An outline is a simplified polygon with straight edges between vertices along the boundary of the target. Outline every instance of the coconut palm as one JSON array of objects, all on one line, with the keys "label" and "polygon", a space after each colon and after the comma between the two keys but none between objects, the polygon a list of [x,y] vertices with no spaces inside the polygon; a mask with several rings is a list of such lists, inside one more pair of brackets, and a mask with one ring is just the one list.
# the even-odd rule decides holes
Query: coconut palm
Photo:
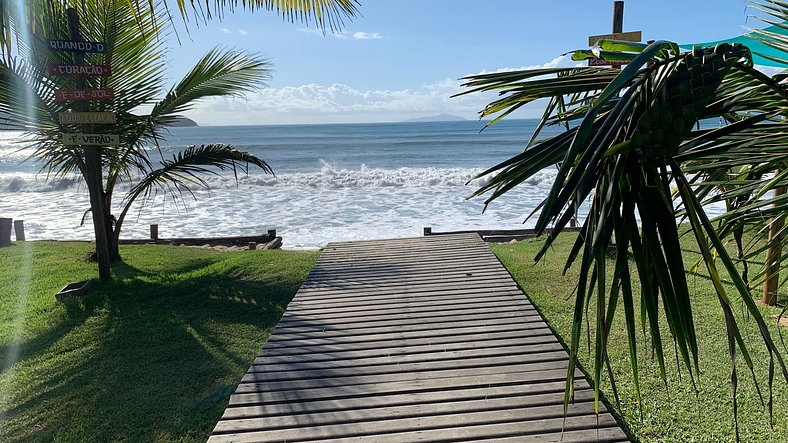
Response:
[{"label": "coconut palm", "polygon": [[[97,148],[103,172],[102,197],[111,257],[119,259],[118,242],[124,220],[133,204],[158,192],[166,192],[177,198],[197,187],[208,187],[204,174],[217,174],[222,171],[247,172],[250,164],[269,174],[272,170],[263,160],[227,145],[192,146],[168,159],[152,147],[157,145],[167,127],[203,98],[240,95],[258,89],[270,75],[270,64],[258,55],[229,50],[214,49],[204,56],[178,84],[168,90],[164,89],[165,77],[163,38],[168,22],[161,19],[161,11],[140,10],[135,14],[123,0],[75,1],[75,5],[85,9],[81,26],[85,40],[105,42],[109,50],[102,54],[86,54],[89,63],[110,65],[114,71],[112,77],[93,77],[84,79],[87,87],[114,89],[114,100],[92,102],[91,111],[111,111],[117,114],[117,124],[95,125],[92,132],[121,135],[121,145]],[[61,133],[79,132],[79,127],[58,124],[58,112],[71,110],[77,105],[54,100],[55,89],[75,87],[75,78],[53,77],[46,72],[47,62],[69,63],[71,54],[50,52],[47,47],[47,38],[67,38],[63,5],[48,5],[52,14],[33,35],[18,40],[18,57],[0,61],[0,111],[7,113],[14,124],[23,127],[36,148],[33,157],[42,162],[42,171],[55,179],[74,173],[87,177],[84,149],[62,144]],[[120,201],[114,201],[115,193],[121,187],[130,189]],[[146,113],[138,112],[143,106],[151,110]]]},{"label": "coconut palm", "polygon": [[[308,25],[313,23],[322,29],[328,28],[332,31],[340,30],[345,19],[354,17],[358,12],[358,2],[354,0],[301,0],[297,1],[265,0],[214,0],[213,2],[189,0],[163,0],[158,2],[133,0],[122,0],[126,7],[133,11],[138,20],[146,15],[149,19],[155,18],[156,5],[160,4],[164,9],[165,15],[168,19],[172,18],[171,7],[175,7],[184,20],[191,18],[204,21],[216,16],[221,18],[226,11],[234,12],[238,8],[247,9],[251,12],[262,10],[275,13],[284,19],[293,22],[297,21]],[[0,53],[11,54],[11,43],[16,21],[21,19],[34,28],[38,26],[45,26],[52,9],[76,3],[69,0],[46,0],[38,2],[29,2],[25,11],[21,14],[17,8],[21,2],[14,0],[0,0]],[[78,2],[84,4],[91,2]]]},{"label": "coconut palm", "polygon": [[[725,248],[724,237],[738,227],[760,221],[771,212],[786,211],[786,196],[764,200],[767,190],[788,185],[788,173],[772,174],[775,169],[784,170],[788,152],[788,112],[788,85],[784,75],[766,76],[752,66],[752,55],[746,46],[725,44],[683,52],[673,43],[661,41],[647,44],[602,40],[592,49],[575,52],[574,60],[590,58],[629,62],[622,71],[589,67],[542,69],[479,75],[466,78],[467,93],[496,90],[501,97],[482,110],[481,116],[495,116],[490,125],[536,99],[549,101],[539,126],[524,152],[481,173],[491,179],[473,195],[487,195],[487,205],[541,170],[557,164],[557,176],[549,194],[535,211],[537,234],[553,226],[535,260],[539,261],[585,200],[590,202],[589,214],[568,257],[566,267],[579,260],[579,279],[576,294],[565,402],[570,399],[583,322],[590,306],[595,322],[595,360],[593,376],[598,400],[602,368],[605,363],[608,327],[623,304],[636,395],[639,400],[636,320],[648,331],[663,379],[666,375],[663,342],[671,341],[693,381],[699,369],[697,341],[676,217],[688,222],[724,312],[733,374],[734,414],[736,410],[737,351],[751,372],[754,366],[733,311],[734,301],[739,299],[756,323],[771,359],[788,382],[788,370],[745,283]],[[718,199],[736,202],[726,214],[714,222],[704,212],[704,204]],[[768,1],[761,9],[783,21],[788,13],[788,4]],[[562,125],[566,131],[539,141],[538,132],[547,125]],[[727,120],[728,124],[714,129],[698,129],[698,121],[711,118]],[[631,274],[639,275],[641,313],[636,314]],[[659,320],[663,314],[671,337],[662,337]],[[734,283],[733,292],[723,282],[724,274]],[[608,274],[605,264],[613,260],[613,274]],[[616,251],[615,259],[608,259],[610,250]],[[775,41],[784,50],[785,40]],[[782,203],[776,210],[771,204]]]}]

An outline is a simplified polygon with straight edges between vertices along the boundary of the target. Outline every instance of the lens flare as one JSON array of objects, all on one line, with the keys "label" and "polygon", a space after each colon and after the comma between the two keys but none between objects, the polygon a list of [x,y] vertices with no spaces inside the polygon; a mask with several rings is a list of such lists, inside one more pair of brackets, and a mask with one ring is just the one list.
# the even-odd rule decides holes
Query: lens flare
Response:
[{"label": "lens flare", "polygon": [[[30,293],[30,283],[32,272],[32,242],[18,242],[15,247],[21,247],[22,257],[20,262],[21,270],[21,277],[18,285],[16,310],[13,315],[11,334],[9,339],[0,374],[0,406],[8,404],[13,391],[14,377],[14,368],[19,358],[22,338],[24,335],[25,319]],[[30,42],[31,36],[27,26],[23,25],[26,21],[26,2],[22,0],[17,0],[15,7],[17,13],[15,34],[18,41]],[[33,121],[31,117],[34,116],[32,90],[25,88],[26,109],[28,113],[28,121]],[[6,409],[0,409],[0,427],[2,429],[6,413]]]}]

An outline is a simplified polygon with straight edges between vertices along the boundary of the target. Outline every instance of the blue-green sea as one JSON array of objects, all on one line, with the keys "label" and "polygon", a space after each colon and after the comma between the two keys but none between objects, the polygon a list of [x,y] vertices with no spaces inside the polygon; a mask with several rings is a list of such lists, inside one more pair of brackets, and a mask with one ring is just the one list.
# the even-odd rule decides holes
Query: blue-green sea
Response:
[{"label": "blue-green sea", "polygon": [[[249,235],[276,228],[289,248],[310,248],[324,246],[328,241],[418,236],[426,225],[437,231],[469,229],[517,228],[547,193],[555,173],[545,169],[510,194],[492,203],[484,213],[483,199],[466,199],[483,181],[471,179],[480,171],[521,152],[536,126],[536,120],[508,120],[481,131],[485,124],[477,121],[366,124],[197,127],[171,128],[158,149],[151,145],[150,156],[155,163],[192,144],[226,143],[265,159],[274,170],[275,176],[253,169],[234,180],[231,175],[208,176],[209,190],[193,188],[195,199],[188,194],[175,202],[167,192],[137,205],[125,222],[123,238],[145,238],[150,223],[159,224],[161,237]],[[0,132],[0,216],[24,219],[29,239],[91,239],[91,223],[80,226],[81,215],[89,207],[86,186],[75,176],[58,181],[38,172],[40,166],[36,160],[25,160],[32,150],[20,142],[21,132]],[[118,206],[126,188],[119,188],[115,199]]]}]

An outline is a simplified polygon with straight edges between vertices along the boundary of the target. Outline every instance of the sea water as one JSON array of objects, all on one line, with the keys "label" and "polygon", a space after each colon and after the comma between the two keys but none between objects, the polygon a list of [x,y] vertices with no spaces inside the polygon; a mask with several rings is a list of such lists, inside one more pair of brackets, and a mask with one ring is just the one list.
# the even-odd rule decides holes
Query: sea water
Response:
[{"label": "sea water", "polygon": [[[171,128],[158,147],[150,146],[148,152],[155,165],[189,145],[225,143],[264,159],[274,169],[274,176],[252,167],[247,175],[239,171],[237,182],[230,171],[205,178],[211,189],[190,186],[193,196],[186,191],[177,201],[164,191],[145,201],[137,200],[123,224],[122,238],[148,238],[150,224],[158,224],[160,237],[228,236],[260,234],[274,228],[283,237],[285,248],[316,248],[332,241],[418,236],[426,225],[437,231],[476,229],[512,229],[532,226],[533,219],[523,224],[529,213],[544,199],[553,181],[556,171],[551,168],[542,171],[484,209],[484,198],[467,199],[486,179],[473,179],[480,172],[523,151],[536,126],[537,120],[504,120],[482,131],[485,123],[477,121],[361,124],[256,126]],[[41,161],[29,158],[33,148],[21,142],[22,133],[0,130],[0,216],[25,220],[27,239],[91,239],[93,235],[89,214],[84,224],[79,223],[89,206],[88,191],[79,176],[57,178],[40,171]],[[129,185],[121,185],[115,190],[113,213],[117,215]],[[559,129],[543,131],[545,137],[556,133]]]}]

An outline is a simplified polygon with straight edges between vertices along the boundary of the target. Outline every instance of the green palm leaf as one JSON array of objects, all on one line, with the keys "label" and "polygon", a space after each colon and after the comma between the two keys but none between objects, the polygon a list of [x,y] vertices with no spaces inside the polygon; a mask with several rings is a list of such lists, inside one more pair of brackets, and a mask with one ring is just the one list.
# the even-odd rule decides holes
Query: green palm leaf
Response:
[{"label": "green palm leaf", "polygon": [[[609,325],[622,301],[637,397],[639,398],[635,301],[629,276],[636,269],[640,284],[641,328],[649,334],[662,377],[666,377],[660,317],[664,319],[678,356],[693,382],[699,371],[698,347],[676,217],[688,218],[725,315],[733,370],[733,394],[736,398],[736,353],[752,373],[753,362],[731,308],[733,297],[741,300],[761,331],[761,338],[788,382],[788,372],[744,281],[703,209],[703,203],[725,197],[739,200],[725,216],[719,218],[722,233],[734,232],[734,224],[748,222],[764,213],[762,205],[777,203],[764,198],[765,192],[788,181],[788,174],[768,175],[788,158],[788,133],[779,117],[788,113],[788,90],[782,77],[770,78],[752,68],[749,49],[740,45],[720,45],[679,54],[676,46],[668,42],[627,46],[604,42],[607,49],[634,51],[627,58],[633,60],[621,71],[587,68],[537,73],[556,76],[548,79],[534,75],[537,70],[467,77],[465,85],[473,91],[498,90],[502,96],[479,114],[502,116],[539,97],[552,99],[536,132],[548,124],[565,125],[567,131],[539,142],[535,134],[524,152],[481,173],[491,179],[473,195],[488,195],[488,204],[548,166],[559,166],[552,189],[538,208],[537,233],[553,226],[535,260],[539,260],[585,200],[589,202],[589,215],[567,260],[567,268],[579,257],[580,270],[570,342],[570,357],[565,402],[570,400],[581,334],[586,315],[596,318],[593,378],[597,394],[605,361]],[[613,246],[623,258],[630,251],[636,261],[633,270],[625,259],[615,259],[613,275],[606,276],[607,252]],[[723,118],[731,123],[718,129],[697,129],[697,122],[705,118]],[[727,293],[715,263],[720,262],[736,287],[733,295]],[[605,57],[605,53],[594,49],[581,56]],[[595,308],[588,311],[591,298],[595,297]],[[739,174],[730,175],[731,168],[739,168]]]}]

